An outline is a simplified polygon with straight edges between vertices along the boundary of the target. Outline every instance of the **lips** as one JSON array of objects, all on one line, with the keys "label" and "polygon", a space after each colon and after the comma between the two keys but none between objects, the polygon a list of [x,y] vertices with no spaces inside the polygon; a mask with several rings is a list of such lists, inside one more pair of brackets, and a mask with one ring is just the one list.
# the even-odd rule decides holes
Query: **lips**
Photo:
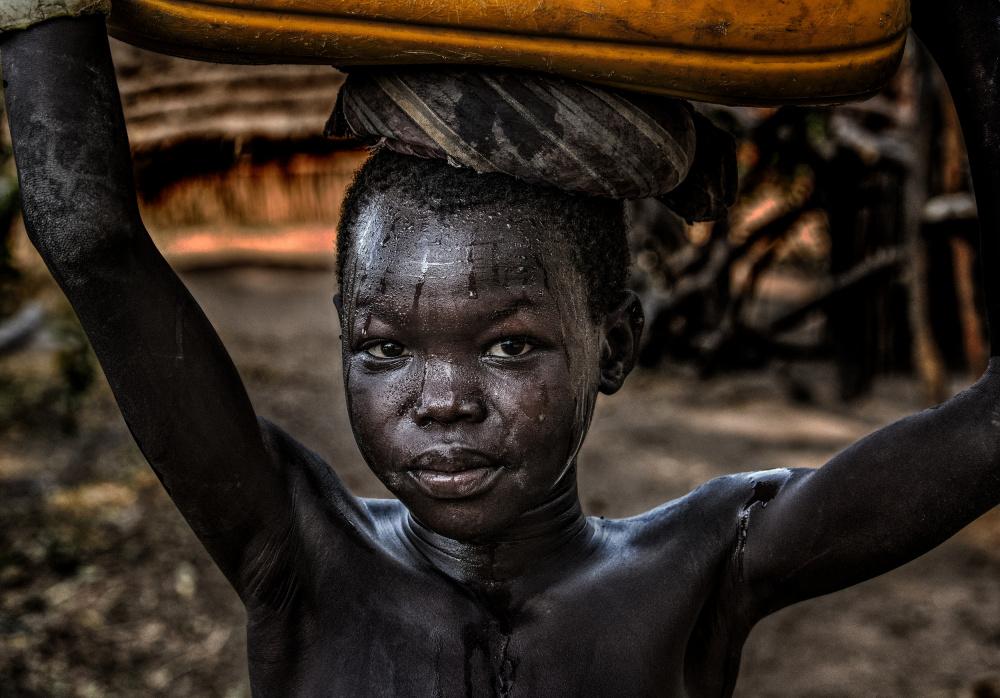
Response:
[{"label": "lips", "polygon": [[407,473],[423,493],[433,498],[442,499],[458,499],[476,496],[488,490],[494,484],[502,469],[486,456],[478,452],[460,448],[425,452],[417,457]]}]

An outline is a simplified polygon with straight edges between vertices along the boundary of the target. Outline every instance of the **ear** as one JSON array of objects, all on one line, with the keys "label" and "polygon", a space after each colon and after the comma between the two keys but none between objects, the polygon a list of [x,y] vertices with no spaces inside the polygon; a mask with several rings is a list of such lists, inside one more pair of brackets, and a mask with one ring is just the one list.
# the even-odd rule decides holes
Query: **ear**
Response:
[{"label": "ear", "polygon": [[636,363],[641,335],[644,324],[644,314],[639,299],[632,290],[625,292],[622,302],[613,310],[606,315],[603,325],[603,335],[600,374],[600,392],[610,395],[618,391]]},{"label": "ear", "polygon": [[333,303],[336,309],[340,326],[343,327],[344,321],[343,307],[342,296],[338,291],[333,297]]}]

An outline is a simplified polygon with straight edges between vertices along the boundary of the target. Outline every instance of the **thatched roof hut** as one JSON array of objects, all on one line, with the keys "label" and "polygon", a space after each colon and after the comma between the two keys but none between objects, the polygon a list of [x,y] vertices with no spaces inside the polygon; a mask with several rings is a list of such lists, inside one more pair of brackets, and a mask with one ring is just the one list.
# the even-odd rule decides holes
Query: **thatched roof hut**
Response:
[{"label": "thatched roof hut", "polygon": [[223,139],[243,143],[260,137],[274,141],[319,137],[336,100],[344,76],[330,66],[281,65],[255,66],[217,64],[183,59],[152,53],[112,39],[112,50],[133,151],[139,152],[162,149],[190,139]]},{"label": "thatched roof hut", "polygon": [[322,132],[344,77],[330,66],[254,66],[211,64],[152,53],[112,40],[112,47],[131,145],[144,220],[167,257],[180,264],[214,264],[245,260],[330,264],[340,201],[354,171],[366,155],[353,142],[324,139]]}]

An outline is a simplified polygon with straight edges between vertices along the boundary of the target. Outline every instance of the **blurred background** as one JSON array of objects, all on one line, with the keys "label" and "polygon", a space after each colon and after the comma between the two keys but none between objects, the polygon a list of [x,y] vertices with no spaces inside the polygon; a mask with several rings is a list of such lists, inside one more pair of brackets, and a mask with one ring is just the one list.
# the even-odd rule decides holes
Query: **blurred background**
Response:
[{"label": "blurred background", "polygon": [[[637,514],[725,473],[780,467],[817,467],[845,446],[901,416],[946,399],[976,380],[989,353],[979,277],[978,226],[962,135],[946,88],[927,55],[912,40],[900,72],[885,92],[864,103],[826,108],[699,108],[737,136],[742,193],[727,222],[688,226],[654,201],[630,205],[635,286],[648,317],[640,367],[619,395],[602,399],[580,461],[581,494],[588,514],[616,517]],[[177,513],[135,447],[74,315],[25,237],[18,210],[17,183],[4,118],[0,149],[0,698],[140,696],[248,698],[243,608]],[[192,290],[232,353],[256,408],[327,459],[355,494],[388,496],[361,460],[346,420],[334,308],[333,253],[340,199],[366,152],[355,142],[321,137],[343,76],[330,67],[223,66],[163,57],[111,41],[133,152],[142,215],[158,246]],[[924,558],[866,584],[784,610],[760,624],[748,642],[736,696],[1000,696],[1000,515],[991,513]]]}]

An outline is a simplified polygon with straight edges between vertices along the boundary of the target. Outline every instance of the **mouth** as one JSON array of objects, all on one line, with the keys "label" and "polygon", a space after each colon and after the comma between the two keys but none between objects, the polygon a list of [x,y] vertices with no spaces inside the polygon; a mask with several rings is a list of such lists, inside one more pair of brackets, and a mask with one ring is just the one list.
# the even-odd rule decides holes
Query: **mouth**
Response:
[{"label": "mouth", "polygon": [[424,453],[415,460],[414,466],[406,472],[422,492],[428,496],[438,499],[458,499],[472,497],[483,493],[492,487],[502,470],[502,466],[497,466],[487,457],[477,452],[461,450],[435,451]]}]

